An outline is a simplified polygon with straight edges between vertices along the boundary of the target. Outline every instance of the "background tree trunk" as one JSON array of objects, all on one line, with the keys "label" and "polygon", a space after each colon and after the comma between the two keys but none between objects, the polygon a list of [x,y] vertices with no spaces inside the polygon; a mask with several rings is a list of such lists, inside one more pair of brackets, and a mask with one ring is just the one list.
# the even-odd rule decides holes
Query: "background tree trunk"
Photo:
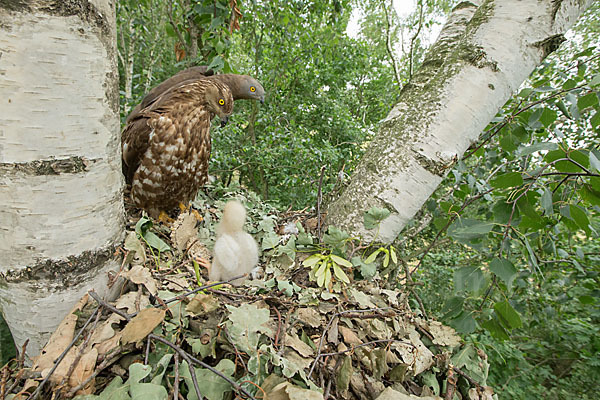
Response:
[{"label": "background tree trunk", "polygon": [[553,1],[488,0],[484,1],[464,1],[455,7],[437,41],[429,51],[420,69],[409,84],[404,87],[399,100],[382,123],[378,133],[356,169],[348,185],[337,199],[329,206],[327,223],[371,239],[376,230],[366,231],[362,224],[364,212],[374,206],[389,209],[392,215],[381,223],[378,240],[391,243],[438,186],[448,171],[480,134],[502,105],[548,54],[555,50],[564,39],[563,35],[592,2],[575,0]]},{"label": "background tree trunk", "polygon": [[101,293],[106,290],[107,272],[119,266],[113,255],[123,235],[122,181],[120,148],[114,0],[73,0],[68,2],[45,0],[20,0],[0,2],[0,110],[0,255],[0,306],[18,347],[29,337],[28,355],[36,355],[50,334],[79,297],[92,287]]}]

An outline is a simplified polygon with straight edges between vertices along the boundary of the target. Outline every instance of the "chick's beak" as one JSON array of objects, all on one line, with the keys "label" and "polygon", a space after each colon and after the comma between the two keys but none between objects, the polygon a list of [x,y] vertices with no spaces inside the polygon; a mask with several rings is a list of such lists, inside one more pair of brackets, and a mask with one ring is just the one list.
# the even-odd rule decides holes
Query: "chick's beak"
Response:
[{"label": "chick's beak", "polygon": [[223,127],[228,123],[228,118],[230,117],[226,116],[221,118],[220,126]]}]

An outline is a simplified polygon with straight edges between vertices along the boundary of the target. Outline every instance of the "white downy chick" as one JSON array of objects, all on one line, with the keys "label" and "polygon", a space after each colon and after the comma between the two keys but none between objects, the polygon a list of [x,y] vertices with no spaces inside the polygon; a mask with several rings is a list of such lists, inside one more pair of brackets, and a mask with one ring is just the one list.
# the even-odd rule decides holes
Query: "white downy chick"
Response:
[{"label": "white downy chick", "polygon": [[[221,221],[217,228],[217,239],[214,246],[212,266],[209,273],[209,279],[212,281],[218,281],[227,280],[239,275],[246,274],[250,274],[258,262],[258,248],[256,243],[251,235],[243,231],[243,227],[246,219],[246,211],[243,205],[237,201],[230,201],[225,205]],[[243,280],[239,279],[230,283],[234,284],[241,284]]]}]

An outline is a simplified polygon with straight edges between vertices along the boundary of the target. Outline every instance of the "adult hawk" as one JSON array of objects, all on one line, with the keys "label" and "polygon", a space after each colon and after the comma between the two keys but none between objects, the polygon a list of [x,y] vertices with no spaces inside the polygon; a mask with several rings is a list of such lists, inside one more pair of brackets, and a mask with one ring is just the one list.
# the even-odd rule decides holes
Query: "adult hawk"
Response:
[{"label": "adult hawk", "polygon": [[206,181],[211,148],[210,128],[213,117],[218,114],[223,126],[233,109],[233,99],[231,91],[228,86],[218,80],[210,79],[194,79],[184,81],[166,90],[129,120],[122,133],[122,148],[123,170],[127,183],[131,183],[131,198],[135,206],[144,209],[155,218],[162,212],[170,211],[180,204],[186,204],[193,199],[199,189]]},{"label": "adult hawk", "polygon": [[205,79],[218,81],[228,86],[231,91],[234,100],[244,99],[253,100],[257,100],[264,103],[265,93],[263,86],[254,78],[248,75],[230,74],[223,74],[213,75],[213,71],[204,66],[196,66],[181,71],[153,88],[131,112],[127,118],[126,123],[128,123],[138,115],[140,111],[154,102],[162,94],[170,89],[179,85],[185,81],[193,79]]}]

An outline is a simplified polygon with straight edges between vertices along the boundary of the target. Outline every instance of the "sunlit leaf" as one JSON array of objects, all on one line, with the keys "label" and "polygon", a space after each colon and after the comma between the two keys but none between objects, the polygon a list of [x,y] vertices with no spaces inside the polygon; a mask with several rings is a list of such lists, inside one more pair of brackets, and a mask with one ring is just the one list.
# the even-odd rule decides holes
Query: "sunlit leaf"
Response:
[{"label": "sunlit leaf", "polygon": [[337,278],[343,282],[348,284],[350,281],[348,277],[344,271],[336,264],[333,264],[333,267],[334,273],[336,277]]},{"label": "sunlit leaf", "polygon": [[352,267],[352,263],[349,261],[343,258],[333,254],[331,254],[330,257],[333,262],[339,265],[344,266],[350,268]]},{"label": "sunlit leaf", "polygon": [[386,218],[390,215],[390,211],[382,208],[373,207],[366,211],[363,216],[364,220],[364,225],[366,229],[371,229],[375,228]]}]

